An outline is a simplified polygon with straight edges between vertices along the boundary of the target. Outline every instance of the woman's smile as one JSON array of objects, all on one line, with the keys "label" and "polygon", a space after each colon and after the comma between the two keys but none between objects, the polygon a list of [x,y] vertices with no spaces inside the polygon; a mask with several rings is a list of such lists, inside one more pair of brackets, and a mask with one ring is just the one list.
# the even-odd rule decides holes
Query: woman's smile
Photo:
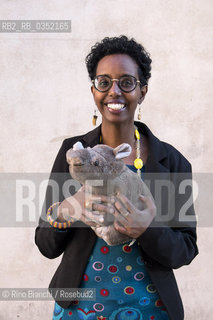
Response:
[{"label": "woman's smile", "polygon": [[107,104],[106,104],[109,109],[111,110],[118,111],[122,110],[125,106],[125,104],[117,103],[109,103]]},{"label": "woman's smile", "polygon": [[110,112],[115,113],[119,113],[123,111],[126,107],[125,101],[119,100],[108,100],[108,101],[103,104],[108,108],[108,109]]}]

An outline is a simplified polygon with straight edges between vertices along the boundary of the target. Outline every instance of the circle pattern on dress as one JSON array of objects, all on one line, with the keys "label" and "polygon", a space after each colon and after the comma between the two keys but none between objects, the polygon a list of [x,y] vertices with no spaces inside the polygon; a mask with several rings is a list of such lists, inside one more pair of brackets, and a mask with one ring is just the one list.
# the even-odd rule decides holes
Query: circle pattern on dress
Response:
[{"label": "circle pattern on dress", "polygon": [[157,292],[156,288],[153,284],[149,284],[148,286],[147,284],[146,290],[150,293],[156,293]]},{"label": "circle pattern on dress", "polygon": [[139,304],[142,306],[146,306],[150,304],[150,298],[146,297],[142,297],[139,301]]},{"label": "circle pattern on dress", "polygon": [[105,297],[107,297],[109,295],[109,291],[106,289],[101,289],[100,292],[101,295]]},{"label": "circle pattern on dress", "polygon": [[110,320],[142,320],[143,318],[143,317],[139,309],[134,308],[130,307],[125,307],[114,311],[111,315],[110,318]]},{"label": "circle pattern on dress", "polygon": [[156,299],[155,305],[156,307],[160,307],[164,305],[163,304],[161,300],[159,298],[157,301]]},{"label": "circle pattern on dress", "polygon": [[130,265],[128,265],[125,267],[126,271],[131,271],[132,270],[132,266]]},{"label": "circle pattern on dress", "polygon": [[118,272],[119,270],[117,266],[112,264],[110,265],[109,265],[107,269],[109,273],[114,273],[114,274]]},{"label": "circle pattern on dress", "polygon": [[104,268],[104,264],[102,262],[98,261],[94,262],[92,266],[94,270],[99,271],[100,271]]},{"label": "circle pattern on dress", "polygon": [[129,286],[128,286],[124,289],[124,293],[128,295],[134,294],[135,290],[133,287]]},{"label": "circle pattern on dress", "polygon": [[95,276],[95,280],[96,282],[100,282],[101,281],[101,277],[99,276]]},{"label": "circle pattern on dress", "polygon": [[[81,320],[155,320],[160,319],[168,320],[167,312],[164,312],[164,305],[161,305],[160,297],[155,286],[149,276],[143,259],[140,254],[137,244],[130,246],[127,243],[112,247],[107,245],[102,239],[98,239],[93,251],[93,259],[89,262],[87,267],[84,272],[81,283],[83,288],[91,288],[96,287],[96,301],[79,301],[79,305],[66,311],[66,317],[70,319],[75,319],[77,315],[77,308],[83,310]],[[58,320],[63,315],[61,314],[54,320]],[[68,315],[69,311],[73,311],[72,315]],[[89,314],[90,310],[93,313]]]},{"label": "circle pattern on dress", "polygon": [[102,254],[106,254],[109,253],[109,247],[105,246],[102,246],[100,249],[100,250]]},{"label": "circle pattern on dress", "polygon": [[104,305],[100,303],[96,303],[93,305],[93,309],[98,312],[102,312],[104,309]]},{"label": "circle pattern on dress", "polygon": [[138,256],[136,260],[139,265],[144,265],[144,261],[142,257],[140,256]]},{"label": "circle pattern on dress", "polygon": [[134,275],[134,279],[137,281],[139,281],[143,280],[144,276],[144,273],[142,272],[138,272]]},{"label": "circle pattern on dress", "polygon": [[124,246],[123,244],[122,250],[126,253],[131,253],[132,249],[130,246],[125,244]]},{"label": "circle pattern on dress", "polygon": [[117,284],[118,283],[121,281],[121,278],[117,276],[115,276],[112,278],[112,282]]},{"label": "circle pattern on dress", "polygon": [[86,274],[83,275],[83,280],[86,281],[90,280],[89,279],[88,275]]},{"label": "circle pattern on dress", "polygon": [[118,304],[123,304],[124,302],[124,300],[120,299],[118,300]]}]

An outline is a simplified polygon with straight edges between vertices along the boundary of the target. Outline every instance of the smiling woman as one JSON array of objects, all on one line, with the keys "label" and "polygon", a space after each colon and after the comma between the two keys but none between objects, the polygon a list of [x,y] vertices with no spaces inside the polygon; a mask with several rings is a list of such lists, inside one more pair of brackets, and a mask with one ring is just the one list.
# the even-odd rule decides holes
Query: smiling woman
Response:
[{"label": "smiling woman", "polygon": [[[102,122],[103,134],[108,131],[108,127],[116,123],[117,125],[122,123],[123,130],[128,130],[128,125],[130,130],[133,128],[134,116],[137,105],[142,103],[147,91],[147,85],[143,86],[140,84],[138,72],[138,67],[134,60],[129,56],[125,54],[114,54],[103,57],[98,63],[96,71],[96,76],[93,83],[92,90],[94,100],[102,116]],[[103,143],[105,143],[105,135],[103,135]],[[121,128],[120,126],[119,133],[121,134]],[[131,137],[130,145],[133,142]]]},{"label": "smiling woman", "polygon": [[[102,116],[102,124],[88,133],[64,141],[53,166],[50,181],[55,180],[60,191],[58,200],[51,192],[51,188],[47,188],[46,198],[39,224],[36,230],[35,240],[42,254],[49,258],[54,258],[63,253],[63,259],[50,284],[50,288],[65,288],[96,289],[96,300],[70,299],[65,301],[56,298],[53,319],[89,319],[164,320],[184,320],[183,306],[174,275],[173,269],[190,263],[197,253],[195,224],[180,221],[179,212],[188,199],[188,193],[184,195],[176,193],[162,195],[164,201],[159,203],[150,196],[139,196],[143,209],[139,210],[123,193],[115,193],[113,199],[107,195],[100,195],[88,198],[85,187],[81,188],[70,197],[64,195],[64,187],[70,180],[69,167],[66,161],[66,153],[71,147],[75,150],[104,144],[110,147],[117,156],[118,149],[125,153],[121,144],[128,144],[129,152],[125,154],[124,163],[133,171],[144,177],[151,173],[151,191],[155,199],[153,185],[159,181],[159,174],[164,173],[168,179],[172,173],[174,187],[177,191],[181,182],[180,176],[174,174],[187,174],[187,182],[191,177],[191,167],[189,162],[173,147],[155,137],[146,125],[140,122],[134,122],[135,111],[142,103],[147,93],[151,67],[151,58],[144,48],[133,39],[129,39],[125,36],[106,38],[94,45],[86,59],[87,69],[92,82],[91,91],[96,105]],[[122,234],[129,239],[138,240],[110,246],[94,232],[92,228],[102,226],[99,217],[109,214],[113,215],[113,226],[115,234]],[[51,217],[52,209],[48,210],[49,223],[46,218],[47,209],[56,201],[60,201],[55,220]],[[166,213],[168,198],[173,198],[168,220],[161,219],[161,212]],[[194,216],[193,203],[186,214]],[[78,221],[72,220],[78,208]],[[95,167],[98,163],[93,161]],[[159,193],[156,197],[159,201]],[[66,209],[66,219],[64,215]],[[67,219],[72,223],[67,223]]]}]

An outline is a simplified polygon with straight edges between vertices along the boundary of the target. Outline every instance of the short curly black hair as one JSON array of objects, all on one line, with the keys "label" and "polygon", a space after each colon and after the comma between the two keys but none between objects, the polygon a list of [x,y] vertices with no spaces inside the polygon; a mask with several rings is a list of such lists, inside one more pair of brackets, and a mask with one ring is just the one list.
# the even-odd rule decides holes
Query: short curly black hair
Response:
[{"label": "short curly black hair", "polygon": [[137,64],[139,68],[138,72],[139,74],[139,79],[143,85],[148,83],[148,81],[151,76],[151,65],[152,59],[151,61],[150,55],[144,48],[141,44],[137,43],[134,38],[129,39],[124,35],[117,37],[105,37],[101,42],[97,42],[94,46],[92,46],[91,51],[87,56],[85,60],[90,79],[93,80],[96,75],[96,71],[98,63],[102,58],[108,55],[115,54],[126,54],[133,58]]}]

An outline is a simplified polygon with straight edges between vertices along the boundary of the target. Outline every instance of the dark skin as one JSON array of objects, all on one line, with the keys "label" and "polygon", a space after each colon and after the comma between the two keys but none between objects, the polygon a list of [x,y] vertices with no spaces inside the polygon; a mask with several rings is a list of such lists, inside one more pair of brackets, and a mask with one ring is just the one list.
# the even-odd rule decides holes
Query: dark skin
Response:
[{"label": "dark skin", "polygon": [[[123,161],[127,164],[133,164],[136,157],[134,129],[134,117],[137,105],[142,103],[147,93],[148,87],[139,85],[132,91],[128,93],[123,92],[118,86],[116,80],[107,92],[99,92],[93,85],[91,89],[95,103],[102,116],[102,143],[114,147],[126,142],[132,146],[132,153]],[[115,218],[114,226],[117,231],[125,234],[132,238],[137,238],[145,232],[156,215],[156,209],[153,198],[141,196],[140,199],[145,205],[145,209],[141,211],[136,208],[124,195],[118,193],[115,197],[99,196],[101,203],[97,203],[93,197],[87,202],[87,206],[94,210],[91,212],[85,209],[84,201],[85,197],[83,186],[74,196],[64,200],[60,206],[58,211],[59,219],[63,221],[63,210],[65,207],[68,215],[73,215],[73,207],[72,205],[73,199],[78,201],[81,207],[82,214],[79,219],[90,226],[96,226],[92,220],[99,212],[103,213],[112,213]],[[129,56],[125,54],[115,54],[103,57],[97,64],[96,75],[107,75],[113,79],[118,79],[122,76],[127,74],[136,77],[139,81],[138,71],[138,67],[135,61]],[[143,135],[140,140],[141,148],[141,157],[145,165],[147,160],[148,150],[146,139]],[[115,110],[110,107],[114,104],[120,104],[124,106],[119,110]]]}]

